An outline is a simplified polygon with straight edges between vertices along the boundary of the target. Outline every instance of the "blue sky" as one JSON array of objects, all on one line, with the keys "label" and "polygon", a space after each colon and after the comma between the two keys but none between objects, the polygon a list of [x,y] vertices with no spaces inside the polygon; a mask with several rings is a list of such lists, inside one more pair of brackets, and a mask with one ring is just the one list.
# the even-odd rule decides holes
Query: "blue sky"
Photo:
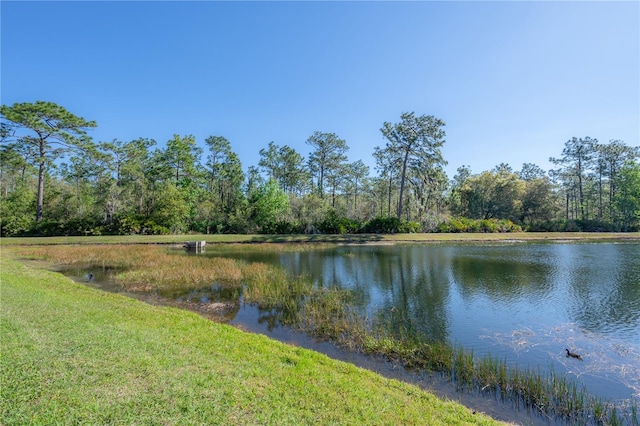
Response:
[{"label": "blue sky", "polygon": [[1,102],[7,106],[17,102],[52,101],[85,118],[97,121],[98,128],[90,132],[95,141],[128,140],[140,137],[154,138],[161,146],[175,134],[193,134],[201,145],[211,135],[226,137],[246,168],[259,162],[259,151],[271,142],[291,146],[306,157],[312,148],[304,143],[314,131],[333,132],[348,142],[350,162],[361,159],[373,168],[372,149],[385,143],[380,131],[384,122],[398,122],[402,112],[433,115],[445,121],[447,137],[443,150],[450,178],[463,163],[478,173],[504,162],[519,170],[523,162],[534,162],[547,171],[549,156],[559,157],[567,139],[590,136],[604,142],[617,138],[632,146],[640,146],[640,2],[456,2],[34,2],[1,1]]}]

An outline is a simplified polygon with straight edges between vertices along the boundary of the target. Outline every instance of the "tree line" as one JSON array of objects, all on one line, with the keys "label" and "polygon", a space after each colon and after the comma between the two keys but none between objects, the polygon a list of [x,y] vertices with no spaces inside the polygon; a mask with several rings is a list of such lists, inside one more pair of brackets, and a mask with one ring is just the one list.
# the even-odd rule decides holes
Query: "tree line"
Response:
[{"label": "tree line", "polygon": [[363,161],[348,162],[348,143],[334,133],[316,131],[305,140],[310,150],[306,157],[291,147],[271,142],[259,151],[260,161],[245,171],[229,140],[222,136],[209,136],[200,147],[192,135],[174,135],[162,148],[151,138],[94,142],[88,132],[98,124],[73,114],[55,103],[41,101],[0,106],[0,231],[2,236],[39,235],[153,234],[194,232],[209,233],[270,233],[445,232],[530,230],[535,231],[634,231],[640,228],[640,149],[614,139],[605,144],[589,137],[567,140],[559,157],[549,158],[557,168],[547,171],[532,163],[524,163],[519,171],[504,163],[491,170],[475,174],[465,165],[449,180],[441,150],[446,140],[445,123],[434,116],[403,113],[397,123],[384,122],[380,130],[386,143],[374,148],[375,169],[373,173]]}]

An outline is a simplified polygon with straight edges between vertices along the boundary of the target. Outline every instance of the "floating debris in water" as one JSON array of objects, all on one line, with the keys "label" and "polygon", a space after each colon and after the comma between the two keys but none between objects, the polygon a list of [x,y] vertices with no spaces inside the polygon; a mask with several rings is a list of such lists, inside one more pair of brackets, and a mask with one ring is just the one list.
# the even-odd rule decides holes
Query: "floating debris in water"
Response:
[{"label": "floating debris in water", "polygon": [[[480,337],[481,339],[492,342],[494,346],[508,348],[515,354],[535,348],[546,351],[550,359],[563,367],[568,374],[578,378],[586,376],[608,380],[615,376],[616,380],[631,390],[631,397],[636,399],[640,398],[640,346],[583,330],[576,323],[567,323],[537,330],[526,327],[518,328],[506,333],[494,332]],[[571,352],[576,354],[581,353],[579,359],[585,362],[576,362],[576,357],[567,356],[566,347],[572,348]],[[584,354],[589,354],[585,359]]]}]

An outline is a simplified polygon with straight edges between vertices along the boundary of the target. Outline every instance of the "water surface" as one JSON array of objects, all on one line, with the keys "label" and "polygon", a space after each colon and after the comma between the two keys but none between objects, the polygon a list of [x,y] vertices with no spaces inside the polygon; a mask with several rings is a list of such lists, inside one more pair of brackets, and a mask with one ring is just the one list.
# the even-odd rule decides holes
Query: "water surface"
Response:
[{"label": "water surface", "polygon": [[[387,321],[403,332],[413,333],[428,339],[445,341],[460,345],[480,356],[487,354],[506,360],[511,367],[553,369],[557,373],[569,375],[585,385],[595,395],[614,401],[640,397],[640,243],[497,243],[468,245],[461,244],[353,245],[298,252],[262,253],[237,253],[233,257],[279,265],[293,274],[310,276],[317,287],[338,287],[352,290],[362,312],[370,317]],[[565,348],[582,355],[583,361],[567,358]]]}]

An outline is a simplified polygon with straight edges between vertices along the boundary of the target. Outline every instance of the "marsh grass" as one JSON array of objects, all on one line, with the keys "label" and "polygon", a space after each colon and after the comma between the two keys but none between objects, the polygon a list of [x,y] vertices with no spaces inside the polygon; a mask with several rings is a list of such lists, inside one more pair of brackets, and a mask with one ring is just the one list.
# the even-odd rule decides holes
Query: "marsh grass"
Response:
[{"label": "marsh grass", "polygon": [[73,246],[37,246],[14,249],[20,257],[46,261],[53,264],[74,266],[83,265],[90,267],[127,269],[113,276],[113,280],[126,291],[141,292],[165,291],[179,288],[184,289],[196,289],[215,283],[219,285],[240,286],[243,275],[241,262],[226,258],[208,258],[197,256],[178,256],[166,247],[151,245],[102,245],[94,246],[77,245]]},{"label": "marsh grass", "polygon": [[[564,376],[558,375],[551,368],[546,374],[537,369],[508,368],[505,360],[499,360],[491,356],[477,357],[471,352],[444,342],[422,341],[406,331],[394,329],[390,323],[373,321],[355,308],[351,291],[338,288],[316,288],[308,277],[291,277],[284,270],[258,262],[246,262],[220,257],[184,256],[161,246],[79,246],[33,247],[14,249],[19,256],[59,264],[75,265],[79,264],[129,268],[114,277],[128,291],[150,292],[175,288],[198,288],[216,282],[241,288],[244,302],[254,304],[271,313],[275,321],[297,328],[324,339],[331,340],[351,350],[382,357],[402,363],[406,368],[434,371],[450,375],[459,389],[476,389],[514,401],[519,405],[580,423],[638,425],[637,406],[627,407],[622,414],[616,405],[589,395],[585,388]],[[233,248],[242,251],[252,249],[246,246]]]}]

